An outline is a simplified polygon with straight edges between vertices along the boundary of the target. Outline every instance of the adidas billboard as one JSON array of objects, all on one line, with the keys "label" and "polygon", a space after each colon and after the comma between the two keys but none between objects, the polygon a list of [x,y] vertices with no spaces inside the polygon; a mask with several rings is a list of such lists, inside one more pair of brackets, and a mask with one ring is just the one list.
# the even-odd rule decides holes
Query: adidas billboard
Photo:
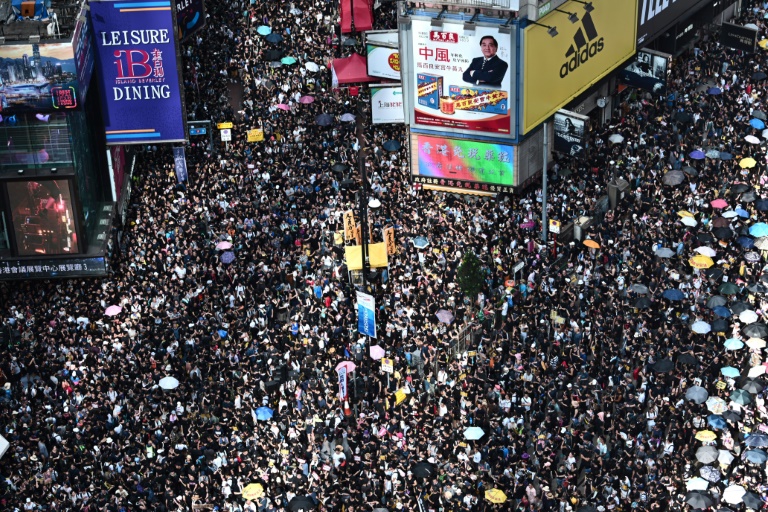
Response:
[{"label": "adidas billboard", "polygon": [[[636,35],[637,0],[591,0],[594,10],[586,12],[584,5],[574,1],[567,2],[537,21],[542,25],[530,25],[523,30],[523,94],[522,133],[529,132],[632,56],[635,52]],[[576,24],[569,21],[569,13],[576,13],[579,19]],[[556,28],[558,33],[555,37],[551,37],[547,26]]]}]

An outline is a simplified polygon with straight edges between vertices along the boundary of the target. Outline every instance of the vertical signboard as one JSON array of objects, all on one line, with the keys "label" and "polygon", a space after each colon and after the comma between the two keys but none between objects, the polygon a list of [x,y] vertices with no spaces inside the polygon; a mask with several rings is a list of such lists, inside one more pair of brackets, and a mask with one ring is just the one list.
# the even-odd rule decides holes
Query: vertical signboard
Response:
[{"label": "vertical signboard", "polygon": [[722,23],[720,37],[720,42],[723,46],[750,53],[754,53],[757,44],[758,30],[753,29],[743,26],[727,23]]},{"label": "vertical signboard", "polygon": [[176,5],[178,36],[182,41],[201,29],[206,25],[206,17],[204,4],[204,0],[176,0]]},{"label": "vertical signboard", "polygon": [[638,51],[637,58],[623,68],[619,74],[621,82],[632,87],[649,91],[662,96],[666,93],[667,79],[671,62],[671,56],[672,55],[648,50]]},{"label": "vertical signboard", "polygon": [[639,47],[643,44],[647,44],[674,25],[680,19],[693,14],[711,0],[638,0],[637,5],[638,9],[637,24],[637,46]]},{"label": "vertical signboard", "polygon": [[339,395],[339,399],[342,401],[346,400],[347,396],[347,366],[341,366],[336,369],[338,377]]},{"label": "vertical signboard", "polygon": [[401,124],[405,122],[405,114],[403,104],[403,89],[401,85],[395,86],[371,86],[371,98],[372,124],[395,123]]},{"label": "vertical signboard", "polygon": [[356,291],[358,307],[358,331],[362,334],[376,339],[375,310],[375,300],[373,296],[364,292]]},{"label": "vertical signboard", "polygon": [[175,174],[179,183],[183,183],[188,181],[188,173],[184,147],[173,147],[174,160]]},{"label": "vertical signboard", "polygon": [[476,26],[473,32],[465,31],[463,23],[452,23],[446,20],[441,27],[433,27],[430,20],[413,18],[410,30],[410,88],[408,92],[413,110],[413,125],[422,127],[447,131],[509,137],[512,133],[512,84],[514,72],[510,34],[500,33],[498,26]]},{"label": "vertical signboard", "polygon": [[586,137],[588,133],[589,117],[565,110],[560,110],[554,116],[554,151],[569,155],[573,157],[580,158],[585,157]]},{"label": "vertical signboard", "polygon": [[126,154],[124,146],[117,145],[109,147],[107,151],[108,162],[110,171],[111,184],[113,199],[119,207],[121,205],[122,193],[126,170]]},{"label": "vertical signboard", "polygon": [[170,0],[151,1],[137,0],[102,0],[89,2],[98,61],[107,144],[141,144],[185,141],[185,118],[180,68],[177,61],[178,41],[175,35],[175,19]]},{"label": "vertical signboard", "polygon": [[85,102],[85,100],[94,69],[95,61],[92,32],[90,25],[87,20],[87,12],[84,8],[80,14],[76,23],[72,40],[72,44],[79,88],[78,97],[81,104]]}]

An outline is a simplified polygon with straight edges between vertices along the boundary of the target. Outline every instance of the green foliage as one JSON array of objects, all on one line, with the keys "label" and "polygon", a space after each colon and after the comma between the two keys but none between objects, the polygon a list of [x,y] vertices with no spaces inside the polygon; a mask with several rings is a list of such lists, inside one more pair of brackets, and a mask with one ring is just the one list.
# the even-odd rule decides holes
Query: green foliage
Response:
[{"label": "green foliage", "polygon": [[469,250],[464,255],[457,271],[457,282],[461,290],[470,300],[474,304],[478,294],[482,291],[484,284],[484,274],[481,262],[473,251]]}]

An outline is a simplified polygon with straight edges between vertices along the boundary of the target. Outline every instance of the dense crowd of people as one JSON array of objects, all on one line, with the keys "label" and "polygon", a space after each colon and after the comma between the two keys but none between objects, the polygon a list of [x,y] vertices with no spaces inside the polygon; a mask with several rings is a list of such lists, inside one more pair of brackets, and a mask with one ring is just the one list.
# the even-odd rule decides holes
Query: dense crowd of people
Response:
[{"label": "dense crowd of people", "polygon": [[[395,227],[397,250],[387,271],[370,276],[377,307],[378,336],[374,341],[358,334],[354,292],[344,260],[342,213],[356,207],[358,133],[342,115],[367,115],[366,92],[332,88],[329,60],[362,48],[341,45],[332,2],[231,2],[208,2],[208,26],[183,46],[186,101],[193,118],[235,122],[235,141],[217,150],[197,141],[188,147],[189,183],[176,183],[170,148],[141,153],[126,226],[113,253],[113,273],[108,279],[16,283],[0,286],[2,328],[11,333],[9,345],[1,347],[5,385],[0,391],[0,427],[11,448],[0,461],[0,507],[4,510],[160,511],[207,510],[276,512],[284,510],[367,511],[619,510],[758,509],[766,505],[763,357],[768,309],[762,226],[768,202],[760,197],[768,177],[764,133],[753,119],[765,119],[766,52],[742,55],[706,36],[673,64],[666,97],[633,91],[607,126],[594,127],[588,160],[557,159],[551,173],[548,215],[565,223],[585,215],[595,218],[585,240],[540,244],[541,190],[489,199],[430,192],[410,184],[406,149],[385,151],[384,141],[405,141],[402,125],[378,125],[368,129],[366,162],[372,195],[384,205],[370,214],[373,240],[381,241],[383,227]],[[478,255],[485,278],[479,296],[465,296],[456,282],[459,265],[468,252]],[[622,176],[631,187],[613,210],[604,206],[608,180]],[[343,362],[350,371],[347,401],[339,399],[336,367]],[[377,29],[395,26],[394,4],[376,10]],[[754,23],[766,34],[763,8],[744,11],[738,23]],[[393,360],[392,373],[384,373],[371,345]],[[263,129],[264,141],[247,143],[247,130]],[[272,44],[258,30],[262,25],[283,39]],[[334,119],[328,128],[314,124],[323,112]],[[296,64],[277,65],[282,56],[294,56]],[[510,272],[517,262],[525,263],[517,279]]]}]

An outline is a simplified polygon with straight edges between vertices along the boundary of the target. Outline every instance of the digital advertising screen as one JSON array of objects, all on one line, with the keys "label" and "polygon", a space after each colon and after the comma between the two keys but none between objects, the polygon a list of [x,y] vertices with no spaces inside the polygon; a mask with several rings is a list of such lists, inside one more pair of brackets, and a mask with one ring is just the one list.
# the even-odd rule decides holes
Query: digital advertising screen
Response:
[{"label": "digital advertising screen", "polygon": [[649,91],[657,95],[666,95],[667,79],[672,55],[644,50],[638,52],[636,59],[631,62],[620,71],[619,76],[621,82],[632,87]]},{"label": "digital advertising screen", "polygon": [[183,96],[180,86],[180,70],[177,63],[178,40],[175,36],[175,19],[170,0],[150,1],[138,0],[102,1],[90,1],[90,11],[97,54],[107,144],[141,144],[185,141],[186,134]]},{"label": "digital advertising screen", "polygon": [[425,128],[436,127],[441,130],[465,130],[494,136],[511,134],[511,90],[514,73],[510,35],[499,33],[499,26],[478,26],[472,31],[465,31],[463,23],[452,23],[446,20],[441,27],[433,27],[430,20],[413,18],[410,32],[412,40],[410,53],[413,88],[409,92],[414,111],[413,122]]},{"label": "digital advertising screen", "polygon": [[55,43],[29,43],[0,45],[0,111],[4,114],[29,112],[36,113],[45,113],[78,108],[80,104],[79,83],[72,42],[57,42]]},{"label": "digital advertising screen", "polygon": [[24,181],[10,181],[6,183],[12,222],[18,256],[75,254],[79,252],[76,231],[76,224],[69,178]]},{"label": "digital advertising screen", "polygon": [[206,18],[204,0],[176,0],[177,23],[179,39],[183,41],[204,27],[206,23]]},{"label": "digital advertising screen", "polygon": [[434,136],[417,133],[411,133],[412,173],[414,182],[443,187],[488,192],[510,192],[515,184],[514,155],[515,147],[511,145]]}]

